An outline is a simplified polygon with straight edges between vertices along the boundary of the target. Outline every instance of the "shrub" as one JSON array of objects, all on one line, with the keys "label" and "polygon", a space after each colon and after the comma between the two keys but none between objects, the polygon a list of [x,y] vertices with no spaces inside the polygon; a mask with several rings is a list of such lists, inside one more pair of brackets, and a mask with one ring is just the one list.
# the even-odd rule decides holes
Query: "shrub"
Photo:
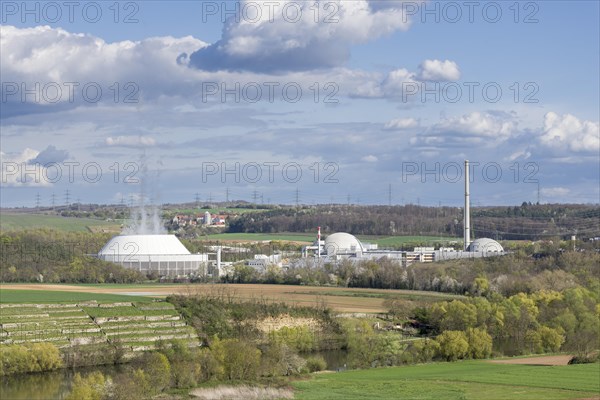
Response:
[{"label": "shrub", "polygon": [[310,372],[316,372],[325,370],[327,368],[327,364],[325,360],[322,355],[318,355],[316,356],[312,356],[307,358],[306,361],[306,369]]},{"label": "shrub", "polygon": [[7,375],[21,373],[49,371],[63,367],[62,359],[58,348],[50,343],[33,343],[35,344],[17,345],[4,345],[0,346],[0,375]]},{"label": "shrub", "polygon": [[600,353],[596,353],[592,354],[583,356],[574,356],[569,362],[569,364],[581,364],[594,363],[599,361],[600,359]]},{"label": "shrub", "polygon": [[106,394],[107,381],[104,375],[100,372],[92,372],[91,374],[84,378],[77,372],[74,378],[72,390],[65,400],[100,400],[104,398]]},{"label": "shrub", "polygon": [[480,328],[467,328],[466,333],[467,341],[469,345],[468,354],[469,357],[475,359],[480,359],[487,358],[491,355],[492,351],[492,338],[484,329]]},{"label": "shrub", "polygon": [[440,347],[440,354],[448,361],[454,361],[465,358],[468,354],[469,346],[465,333],[461,331],[445,331],[436,338],[436,340]]},{"label": "shrub", "polygon": [[168,359],[164,354],[156,352],[150,352],[143,355],[142,359],[143,371],[147,374],[150,385],[152,386],[155,392],[159,393],[170,386],[171,376],[171,366]]}]

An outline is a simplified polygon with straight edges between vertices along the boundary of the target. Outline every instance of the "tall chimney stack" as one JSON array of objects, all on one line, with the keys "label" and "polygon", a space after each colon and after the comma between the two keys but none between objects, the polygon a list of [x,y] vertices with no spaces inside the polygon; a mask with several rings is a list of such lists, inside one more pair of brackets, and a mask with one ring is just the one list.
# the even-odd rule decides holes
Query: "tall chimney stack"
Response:
[{"label": "tall chimney stack", "polygon": [[318,253],[318,257],[320,260],[321,252],[321,228],[319,225],[317,235],[317,243]]},{"label": "tall chimney stack", "polygon": [[470,231],[470,190],[469,183],[470,179],[469,166],[469,161],[465,159],[465,194],[464,217],[464,249],[466,252],[468,248],[471,241],[470,236],[471,238]]}]

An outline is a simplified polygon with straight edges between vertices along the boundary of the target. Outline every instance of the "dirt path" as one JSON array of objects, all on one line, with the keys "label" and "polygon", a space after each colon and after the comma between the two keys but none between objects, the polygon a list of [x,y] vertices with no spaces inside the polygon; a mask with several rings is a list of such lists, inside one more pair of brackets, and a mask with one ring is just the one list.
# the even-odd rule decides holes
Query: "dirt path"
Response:
[{"label": "dirt path", "polygon": [[560,355],[556,356],[546,356],[536,357],[520,358],[497,360],[493,360],[489,362],[500,364],[509,364],[532,365],[557,366],[558,365],[567,365],[573,356],[569,355]]}]

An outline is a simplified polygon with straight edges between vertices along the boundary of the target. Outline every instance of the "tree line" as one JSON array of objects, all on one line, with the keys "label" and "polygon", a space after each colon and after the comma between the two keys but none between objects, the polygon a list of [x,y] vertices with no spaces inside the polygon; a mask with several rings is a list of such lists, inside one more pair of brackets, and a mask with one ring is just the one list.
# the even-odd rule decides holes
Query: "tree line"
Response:
[{"label": "tree line", "polygon": [[110,234],[97,234],[82,232],[67,232],[44,229],[0,232],[0,259],[2,266],[0,270],[0,282],[35,282],[58,283],[131,283],[143,281],[145,277],[137,271],[125,268],[116,264],[103,261],[91,256],[99,251],[110,238]]},{"label": "tree line", "polygon": [[[463,209],[456,207],[424,207],[415,205],[395,206],[368,206],[319,205],[271,209],[264,212],[243,214],[229,221],[228,232],[236,233],[243,232],[254,233],[315,232],[317,226],[321,226],[323,233],[348,232],[357,235],[379,235],[438,236],[461,237],[463,229]],[[535,205],[525,203],[517,207],[472,207],[473,232],[479,237],[488,237],[505,240],[538,240],[553,237],[564,237],[578,232],[585,237],[593,237],[600,236],[600,208],[596,206],[552,204]]]},{"label": "tree line", "polygon": [[558,291],[579,286],[595,291],[600,291],[600,284],[597,277],[600,254],[594,250],[582,251],[564,250],[569,248],[569,243],[543,243],[514,248],[512,253],[504,256],[484,258],[449,260],[432,263],[415,263],[406,267],[396,260],[385,258],[374,260],[341,260],[337,262],[317,264],[310,261],[297,263],[287,268],[267,267],[265,271],[259,271],[249,266],[238,263],[221,278],[224,282],[239,283],[261,283],[303,285],[325,285],[362,288],[399,289],[433,291],[464,295],[480,292],[483,279],[488,291],[508,296],[521,292],[530,293],[540,290],[554,290]]}]

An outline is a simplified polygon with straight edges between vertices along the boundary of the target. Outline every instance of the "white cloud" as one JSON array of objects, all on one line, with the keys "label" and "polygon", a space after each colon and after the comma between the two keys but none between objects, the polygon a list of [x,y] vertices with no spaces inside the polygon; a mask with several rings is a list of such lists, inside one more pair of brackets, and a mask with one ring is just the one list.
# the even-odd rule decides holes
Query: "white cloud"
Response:
[{"label": "white cloud", "polygon": [[[35,83],[39,82],[41,90],[36,90],[38,96],[28,95],[25,100],[40,105],[73,103],[73,105],[84,103],[83,86],[90,84],[98,84],[102,91],[100,99],[107,103],[124,102],[125,96],[134,90],[125,87],[130,81],[139,88],[138,102],[154,97],[164,95],[178,95],[185,92],[189,78],[195,74],[188,68],[178,64],[177,57],[183,52],[195,50],[207,44],[190,36],[182,38],[164,37],[150,38],[135,42],[125,41],[110,43],[92,35],[71,33],[59,28],[40,26],[33,28],[19,28],[11,26],[0,26],[0,44],[2,51],[0,62],[3,84],[14,81],[20,89],[18,93],[6,97],[7,101],[20,104],[22,99],[21,85],[25,84],[27,89],[35,88]],[[119,85],[120,93],[116,95],[115,82]],[[44,85],[49,85],[47,91],[43,90]]]},{"label": "white cloud", "polygon": [[526,150],[522,150],[513,153],[509,156],[504,159],[510,161],[516,161],[514,160],[521,159],[526,160],[530,158],[532,154],[530,151]]},{"label": "white cloud", "polygon": [[597,154],[600,150],[600,126],[598,122],[586,121],[582,121],[570,114],[565,114],[561,116],[553,112],[550,112],[545,115],[543,132],[539,139],[543,145],[560,150],[565,149],[576,152],[588,152]]},{"label": "white cloud", "polygon": [[516,122],[508,118],[504,115],[499,115],[486,112],[473,112],[462,116],[445,119],[435,126],[435,130],[440,131],[447,131],[464,135],[490,138],[494,140],[498,139],[503,140],[508,138],[514,134],[516,130]]},{"label": "white cloud", "polygon": [[156,145],[155,139],[150,137],[144,136],[118,136],[116,137],[110,137],[106,138],[105,143],[108,146],[131,147],[151,147]]},{"label": "white cloud", "polygon": [[1,179],[0,186],[9,187],[46,187],[51,186],[51,181],[55,176],[57,170],[54,167],[50,173],[42,164],[34,163],[33,160],[40,155],[40,151],[26,147],[21,153],[9,154],[0,151]]},{"label": "white cloud", "polygon": [[[225,25],[222,38],[211,46],[199,50],[190,56],[190,64],[199,69],[209,71],[225,70],[267,72],[299,71],[340,66],[349,59],[351,45],[365,42],[401,30],[409,29],[410,23],[400,1],[388,1],[383,4],[379,3],[374,8],[372,3],[366,0],[321,0],[309,2],[285,1],[272,2],[251,0],[243,0],[240,7],[242,17],[237,21],[232,18]],[[255,19],[242,11],[250,9],[249,5],[259,5],[260,18]],[[319,15],[316,14],[316,3],[319,7]],[[299,11],[289,14],[298,7]]]},{"label": "white cloud", "polygon": [[455,81],[460,79],[461,74],[458,65],[453,61],[448,60],[442,61],[436,59],[434,60],[424,60],[419,67],[418,79],[425,81]]},{"label": "white cloud", "polygon": [[419,126],[419,121],[414,118],[403,118],[401,119],[394,119],[388,122],[384,125],[384,129],[389,130],[400,130],[412,128]]},{"label": "white cloud", "polygon": [[[180,55],[206,47],[206,43],[192,37],[177,38],[169,37],[157,37],[135,42],[127,41],[110,43],[91,35],[71,33],[59,28],[44,26],[22,29],[11,26],[1,26],[1,37],[2,55],[0,62],[4,82],[11,82],[31,88],[38,82],[42,85],[55,82],[61,87],[62,95],[58,104],[48,104],[43,95],[39,101],[29,94],[22,102],[20,91],[13,95],[9,95],[2,112],[3,117],[48,112],[48,107],[57,112],[84,105],[96,105],[83,101],[83,85],[96,82],[102,90],[101,104],[108,106],[130,107],[137,110],[158,103],[174,102],[173,107],[180,106],[182,101],[192,107],[201,109],[222,101],[224,91],[258,84],[262,89],[261,102],[270,98],[270,85],[277,82],[274,92],[276,101],[280,102],[284,85],[294,83],[301,85],[304,96],[312,98],[315,82],[321,83],[321,94],[325,96],[335,91],[335,99],[344,97],[399,99],[402,95],[406,84],[420,85],[416,73],[404,68],[396,68],[387,73],[375,72],[338,67],[272,74],[231,70],[211,72],[188,67],[189,58]],[[67,82],[77,83],[72,97]],[[133,93],[133,103],[124,103],[125,97]],[[231,95],[225,99],[228,104],[236,105]],[[241,93],[250,97],[254,93],[239,89]],[[119,93],[115,94],[114,83],[118,83]],[[208,92],[216,87],[217,93]],[[419,97],[412,93],[411,100]],[[385,7],[374,13],[384,12]],[[241,106],[245,103],[242,97]]]},{"label": "white cloud", "polygon": [[377,157],[373,155],[369,155],[362,157],[361,160],[362,161],[370,163],[374,163],[378,161],[378,157]]}]

